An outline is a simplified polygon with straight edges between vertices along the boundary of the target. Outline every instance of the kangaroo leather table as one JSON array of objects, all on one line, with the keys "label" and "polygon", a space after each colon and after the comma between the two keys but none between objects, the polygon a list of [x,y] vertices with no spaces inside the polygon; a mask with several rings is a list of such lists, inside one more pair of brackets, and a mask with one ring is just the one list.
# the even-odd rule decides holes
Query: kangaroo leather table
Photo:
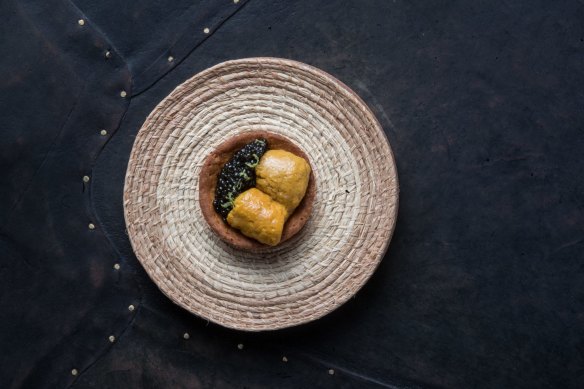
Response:
[{"label": "kangaroo leather table", "polygon": [[[358,1],[176,0],[172,1],[6,0],[0,3],[0,46],[2,50],[0,90],[0,387],[5,388],[257,388],[261,387],[402,388],[584,388],[584,94],[584,4],[580,1]],[[198,318],[172,304],[149,279],[132,252],[125,230],[122,206],[124,175],[135,135],[151,110],[183,80],[224,60],[257,56],[283,57],[308,63],[334,75],[360,95],[379,119],[395,153],[400,183],[400,202],[397,225],[389,250],[372,279],[351,301],[321,320],[289,330],[254,334],[227,330]]]}]

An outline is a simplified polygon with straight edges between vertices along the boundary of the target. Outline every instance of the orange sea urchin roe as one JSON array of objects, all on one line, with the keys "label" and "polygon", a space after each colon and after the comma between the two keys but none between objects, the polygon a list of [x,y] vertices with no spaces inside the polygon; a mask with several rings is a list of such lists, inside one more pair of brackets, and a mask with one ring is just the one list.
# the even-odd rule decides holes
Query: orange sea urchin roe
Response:
[{"label": "orange sea urchin roe", "polygon": [[267,245],[274,246],[280,242],[285,221],[287,217],[287,212],[285,207],[281,204],[273,200],[270,196],[255,188],[251,188],[237,196],[234,202],[234,206],[227,216],[227,221],[229,225],[240,230],[245,235]]},{"label": "orange sea urchin roe", "polygon": [[307,190],[311,169],[306,160],[287,151],[281,150],[268,150],[262,157],[256,168],[256,187],[268,195],[277,202],[285,206],[290,216],[303,198]]}]

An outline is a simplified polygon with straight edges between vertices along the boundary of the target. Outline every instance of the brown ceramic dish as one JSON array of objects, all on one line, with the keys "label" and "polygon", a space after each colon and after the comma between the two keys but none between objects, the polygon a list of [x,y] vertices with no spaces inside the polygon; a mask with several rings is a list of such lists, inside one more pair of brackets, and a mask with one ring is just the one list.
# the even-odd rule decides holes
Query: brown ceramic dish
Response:
[{"label": "brown ceramic dish", "polygon": [[[224,164],[232,157],[235,152],[253,140],[261,137],[268,141],[268,149],[280,149],[288,151],[303,158],[310,164],[310,158],[290,140],[280,135],[263,131],[254,131],[239,134],[219,145],[206,159],[200,173],[199,180],[199,201],[203,216],[210,227],[223,241],[238,249],[247,250],[257,250],[262,248],[269,247],[251,238],[246,237],[242,233],[228,225],[213,208],[217,178]],[[303,227],[310,216],[316,191],[314,173],[311,172],[308,186],[305,196],[294,212],[285,223],[280,244],[297,234]]]}]

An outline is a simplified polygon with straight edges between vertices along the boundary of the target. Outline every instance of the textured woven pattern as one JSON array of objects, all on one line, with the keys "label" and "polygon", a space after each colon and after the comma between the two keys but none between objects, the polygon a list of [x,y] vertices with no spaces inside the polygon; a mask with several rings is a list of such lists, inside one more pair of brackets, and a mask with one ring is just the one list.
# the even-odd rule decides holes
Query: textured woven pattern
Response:
[{"label": "textured woven pattern", "polygon": [[[397,173],[391,149],[379,124],[369,109],[348,87],[322,71],[294,61],[270,58],[254,58],[226,62],[199,73],[179,86],[153,110],[139,132],[132,151],[125,182],[124,205],[127,228],[136,255],[152,279],[169,298],[192,313],[227,327],[253,331],[282,328],[300,324],[322,317],[349,299],[369,278],[383,257],[395,225],[398,197]],[[216,147],[235,134],[256,130],[269,131],[289,138],[310,156],[318,188],[311,217],[301,232],[282,245],[255,253],[235,250],[218,238],[203,219],[198,199],[198,175],[207,155]]]}]

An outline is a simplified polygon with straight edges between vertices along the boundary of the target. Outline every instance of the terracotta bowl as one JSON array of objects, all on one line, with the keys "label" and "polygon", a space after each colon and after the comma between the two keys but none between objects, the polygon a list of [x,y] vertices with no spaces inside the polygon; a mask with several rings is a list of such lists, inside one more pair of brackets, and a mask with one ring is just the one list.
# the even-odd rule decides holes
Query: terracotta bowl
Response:
[{"label": "terracotta bowl", "polygon": [[[303,158],[310,164],[310,159],[301,149],[288,139],[280,135],[263,131],[254,131],[238,134],[221,144],[206,158],[199,177],[199,201],[203,216],[210,227],[223,241],[238,249],[252,251],[269,247],[251,238],[245,236],[240,231],[229,226],[213,208],[213,203],[218,175],[226,162],[232,157],[234,153],[253,140],[261,137],[268,141],[268,149],[280,149],[288,151]],[[291,238],[301,230],[310,216],[316,192],[316,186],[313,172],[311,172],[306,193],[302,201],[285,223],[280,244]]]}]

